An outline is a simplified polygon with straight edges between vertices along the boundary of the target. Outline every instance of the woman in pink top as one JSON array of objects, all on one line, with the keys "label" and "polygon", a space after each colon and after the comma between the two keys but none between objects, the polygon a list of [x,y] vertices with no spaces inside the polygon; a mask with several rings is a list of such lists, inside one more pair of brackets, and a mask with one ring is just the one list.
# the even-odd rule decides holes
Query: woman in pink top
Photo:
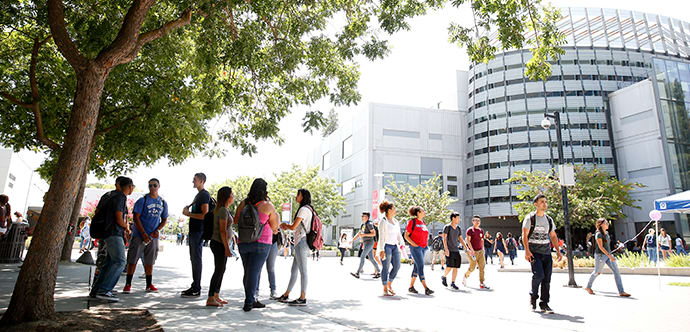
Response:
[{"label": "woman in pink top", "polygon": [[265,180],[259,178],[255,179],[245,200],[241,202],[236,211],[234,222],[238,224],[241,218],[241,213],[246,205],[250,204],[255,206],[259,213],[259,219],[262,226],[261,232],[256,242],[242,242],[238,239],[238,246],[244,269],[244,276],[243,280],[245,293],[245,299],[243,309],[246,312],[256,308],[264,308],[265,306],[256,299],[256,291],[258,288],[260,273],[269,253],[272,242],[272,235],[278,231],[278,218],[274,205],[268,201],[267,188],[267,184]]}]

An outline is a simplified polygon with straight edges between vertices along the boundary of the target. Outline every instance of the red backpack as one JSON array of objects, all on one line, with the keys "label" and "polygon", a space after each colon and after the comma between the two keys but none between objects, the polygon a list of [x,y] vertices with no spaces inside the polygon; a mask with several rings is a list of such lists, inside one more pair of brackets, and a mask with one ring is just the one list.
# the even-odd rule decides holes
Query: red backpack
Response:
[{"label": "red backpack", "polygon": [[313,215],[311,225],[311,227],[309,231],[306,235],[307,244],[311,250],[320,250],[323,248],[324,242],[322,234],[323,225],[320,219],[313,208],[312,206],[306,205],[311,211]]}]

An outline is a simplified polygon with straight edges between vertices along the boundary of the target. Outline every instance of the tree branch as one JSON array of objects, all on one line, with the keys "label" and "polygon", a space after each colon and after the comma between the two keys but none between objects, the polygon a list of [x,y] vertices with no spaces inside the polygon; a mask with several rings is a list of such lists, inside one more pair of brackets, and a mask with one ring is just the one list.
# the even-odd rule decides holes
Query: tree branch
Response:
[{"label": "tree branch", "polygon": [[150,103],[147,101],[144,106],[144,109],[140,113],[118,122],[113,125],[108,127],[101,130],[101,129],[96,130],[94,134],[94,137],[105,134],[119,127],[128,122],[133,121],[139,118],[146,113],[150,106]]},{"label": "tree branch", "polygon": [[86,67],[89,61],[81,54],[76,45],[67,32],[64,14],[64,7],[61,0],[48,0],[48,21],[51,33],[59,51],[76,71],[80,71]]},{"label": "tree branch", "polygon": [[[280,39],[278,35],[278,33],[275,27],[266,17],[262,15],[258,15],[258,12],[257,15],[261,18],[263,22],[267,24],[270,29],[272,30],[272,33],[275,41]],[[252,5],[250,0],[243,0],[251,7]]]},{"label": "tree branch", "polygon": [[153,4],[155,0],[134,0],[127,13],[124,19],[121,27],[114,41],[100,52],[96,59],[96,63],[106,68],[111,68],[119,64],[124,63],[123,59],[127,57],[134,49],[137,45],[140,30],[148,12]]},{"label": "tree branch", "polygon": [[32,49],[32,53],[29,72],[32,97],[33,101],[31,107],[34,117],[34,121],[36,129],[36,138],[42,143],[54,151],[61,149],[60,145],[48,138],[45,134],[42,118],[40,111],[39,95],[36,74],[36,69],[38,58],[39,48],[48,41],[50,37],[48,37],[43,40],[39,40],[38,38],[34,38],[34,43]]},{"label": "tree branch", "polygon": [[8,93],[0,91],[0,96],[19,106],[24,108],[31,109],[33,104],[29,104],[21,102],[18,98],[15,97]]}]

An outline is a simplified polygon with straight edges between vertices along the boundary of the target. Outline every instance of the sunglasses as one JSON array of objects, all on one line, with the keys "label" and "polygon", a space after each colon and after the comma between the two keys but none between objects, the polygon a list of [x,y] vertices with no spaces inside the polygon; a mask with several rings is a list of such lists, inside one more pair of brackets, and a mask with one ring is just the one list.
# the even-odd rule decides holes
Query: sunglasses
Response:
[{"label": "sunglasses", "polygon": [[157,188],[158,186],[158,184],[154,184],[156,183],[152,184],[149,184],[148,187],[151,188]]}]

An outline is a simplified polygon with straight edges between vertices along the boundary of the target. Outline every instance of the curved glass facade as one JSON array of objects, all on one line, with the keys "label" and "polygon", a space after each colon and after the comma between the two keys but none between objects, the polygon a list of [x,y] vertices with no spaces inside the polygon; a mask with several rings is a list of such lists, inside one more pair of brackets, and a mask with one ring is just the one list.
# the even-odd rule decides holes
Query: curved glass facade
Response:
[{"label": "curved glass facade", "polygon": [[529,80],[524,75],[525,65],[531,57],[529,50],[512,50],[500,53],[488,63],[476,64],[470,68],[468,79],[468,104],[466,148],[464,176],[465,215],[501,216],[514,215],[511,203],[516,202],[516,189],[503,182],[518,170],[547,170],[558,163],[555,127],[548,131],[540,127],[545,112],[560,111],[564,144],[565,162],[596,165],[615,175],[616,167],[607,94],[653,76],[655,59],[675,59],[682,62],[688,62],[690,51],[690,23],[662,16],[621,10],[586,8],[566,8],[561,10],[564,17],[557,25],[567,36],[564,55],[552,62],[552,74],[546,82]]}]

